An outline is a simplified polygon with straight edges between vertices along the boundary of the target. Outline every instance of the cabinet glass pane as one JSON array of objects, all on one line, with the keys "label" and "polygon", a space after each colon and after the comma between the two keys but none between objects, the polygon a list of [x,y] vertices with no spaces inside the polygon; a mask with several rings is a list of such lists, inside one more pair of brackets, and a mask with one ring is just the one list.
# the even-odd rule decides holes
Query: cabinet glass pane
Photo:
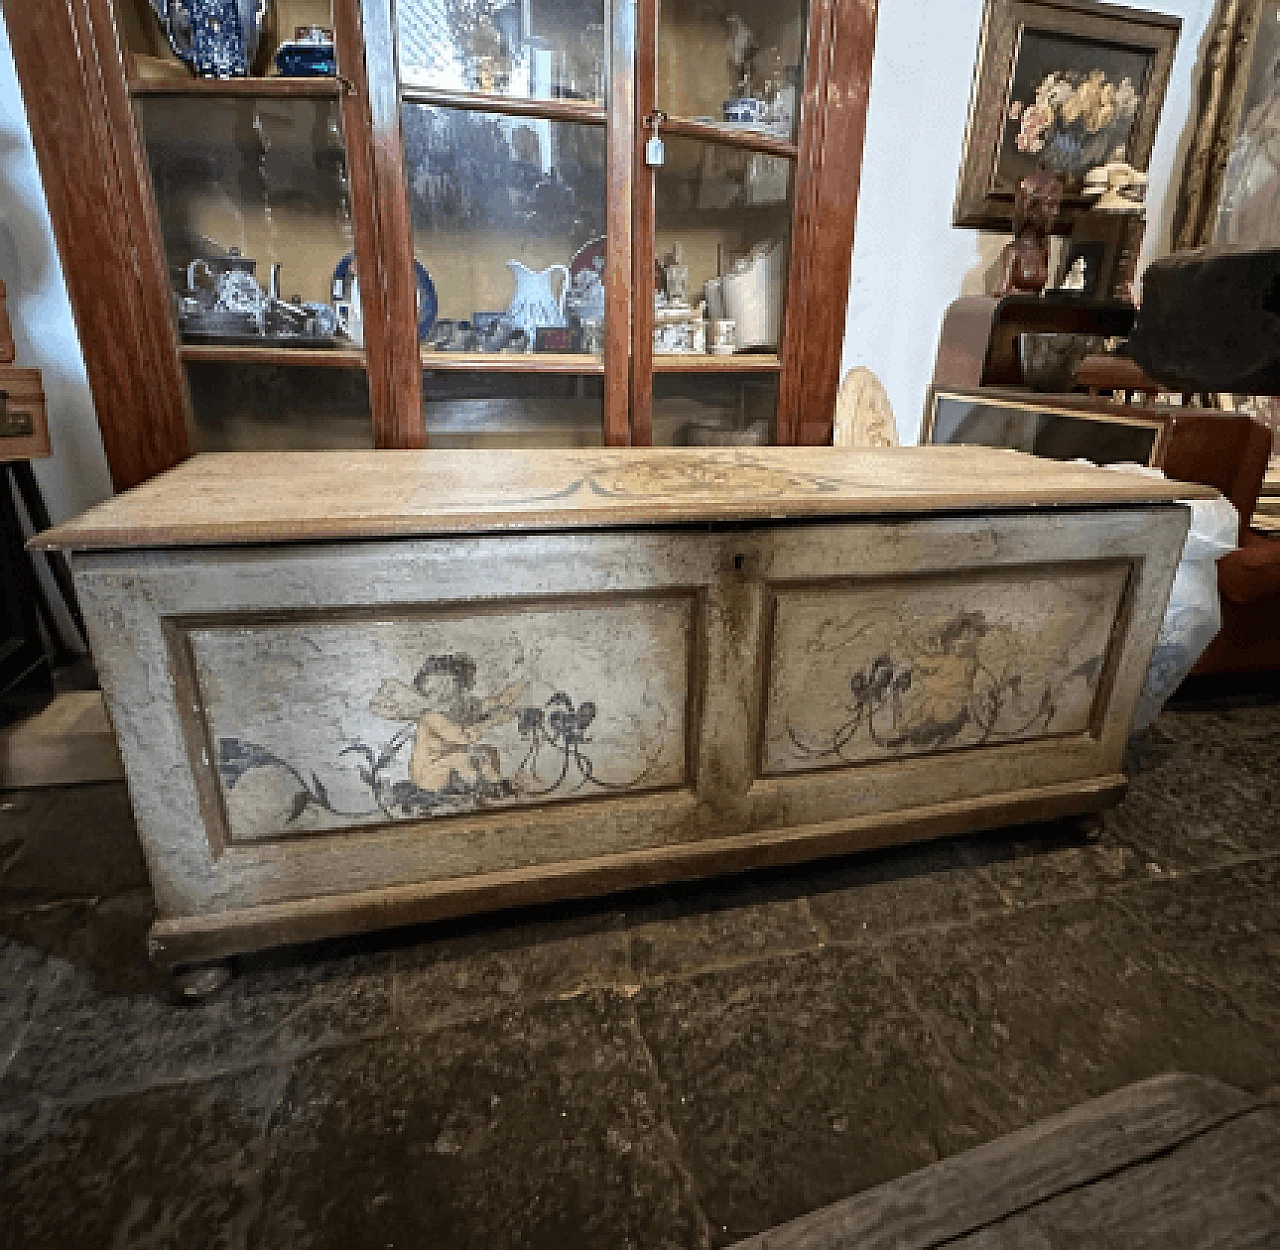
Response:
[{"label": "cabinet glass pane", "polygon": [[[473,378],[463,396],[455,378],[433,369],[424,388],[424,411],[430,431],[443,394],[487,403],[495,386],[502,408],[471,407],[471,428],[488,411],[510,445],[519,445],[518,415],[523,401],[534,429],[528,435],[542,444],[548,436],[540,405],[561,392],[542,378],[539,367],[599,372],[604,340],[605,148],[603,127],[405,103],[402,120],[421,313],[419,328],[425,369],[440,355],[503,374],[502,379]],[[591,442],[603,437],[602,389],[592,384],[575,392],[573,430],[589,417]],[[581,432],[565,436],[566,445],[583,441]]]},{"label": "cabinet glass pane", "polygon": [[423,371],[423,408],[429,446],[445,448],[535,448],[600,446],[603,441],[603,379],[600,375],[488,373],[453,373]]},{"label": "cabinet glass pane", "polygon": [[186,368],[194,420],[193,451],[360,449],[373,447],[366,376],[363,368],[301,367],[257,363],[189,362]]},{"label": "cabinet glass pane", "polygon": [[403,86],[440,90],[481,92],[528,99],[562,99],[604,103],[606,73],[605,7],[603,0],[398,0],[396,7],[401,81]]},{"label": "cabinet glass pane", "polygon": [[[179,319],[185,341],[261,340],[282,346],[351,347],[351,338],[335,329],[331,299],[334,273],[354,245],[345,151],[336,99],[158,97],[141,97],[138,104],[166,254],[179,304]],[[279,298],[267,299],[274,280]]]},{"label": "cabinet glass pane", "polygon": [[653,382],[652,441],[654,446],[751,446],[772,444],[775,440],[775,420],[778,392],[778,375],[772,374],[677,373],[655,375]]},{"label": "cabinet glass pane", "polygon": [[764,132],[790,141],[795,135],[803,73],[803,53],[807,7],[803,0],[660,0],[657,40],[657,107],[674,117],[704,120],[729,127]]},{"label": "cabinet glass pane", "polygon": [[[345,150],[337,99],[321,98],[144,95],[136,101],[174,294],[174,307],[183,346],[227,362],[299,366],[283,369],[272,393],[310,385],[301,376],[312,371],[315,352],[363,368],[362,330],[352,257],[354,238]],[[303,430],[290,416],[290,403],[281,401],[281,445],[327,445],[313,424],[327,419],[314,411]],[[347,445],[349,414],[333,416],[339,445]],[[250,389],[238,386],[220,405],[249,400]],[[254,424],[270,419],[268,408],[254,399]],[[341,372],[326,366],[321,375]],[[222,430],[237,427],[220,420]]]},{"label": "cabinet glass pane", "polygon": [[[655,180],[655,254],[659,269],[655,299],[655,354],[692,349],[696,355],[707,351],[777,353],[781,338],[791,213],[791,161],[696,139],[667,139],[666,159]],[[696,325],[705,318],[703,351],[681,328],[686,323]]]}]

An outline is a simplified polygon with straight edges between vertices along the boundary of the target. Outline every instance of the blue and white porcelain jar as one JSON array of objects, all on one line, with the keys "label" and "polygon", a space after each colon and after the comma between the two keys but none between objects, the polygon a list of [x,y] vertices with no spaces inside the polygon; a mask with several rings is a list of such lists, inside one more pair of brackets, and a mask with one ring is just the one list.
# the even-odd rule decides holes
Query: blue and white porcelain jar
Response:
[{"label": "blue and white porcelain jar", "polygon": [[224,78],[249,76],[272,0],[150,0],[175,55],[201,77]]}]

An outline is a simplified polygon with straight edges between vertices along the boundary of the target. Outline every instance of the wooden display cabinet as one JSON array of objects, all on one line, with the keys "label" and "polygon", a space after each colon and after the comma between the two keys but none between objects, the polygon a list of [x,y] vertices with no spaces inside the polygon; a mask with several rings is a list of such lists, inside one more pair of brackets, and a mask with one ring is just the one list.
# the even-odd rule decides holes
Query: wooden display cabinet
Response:
[{"label": "wooden display cabinet", "polygon": [[[276,0],[250,78],[196,79],[170,50],[147,0],[62,0],[41,6],[2,0],[114,482],[124,489],[202,450],[639,445],[703,442],[828,442],[838,374],[875,24],[876,0],[678,0],[470,0]],[[776,295],[732,354],[655,352],[655,279],[679,244],[690,306],[741,258],[764,257]],[[233,333],[199,320],[179,297],[234,260],[292,308],[331,304],[339,275],[359,274],[357,333],[297,334]],[[558,295],[565,271],[597,270],[604,298],[579,277],[564,333],[505,339],[481,333],[512,305],[518,261],[526,288]],[[281,78],[272,59],[279,42],[307,23],[335,31],[337,77]],[[724,121],[726,102],[745,93],[747,113],[767,99],[766,114]],[[645,159],[655,130],[665,150],[658,166]]]}]

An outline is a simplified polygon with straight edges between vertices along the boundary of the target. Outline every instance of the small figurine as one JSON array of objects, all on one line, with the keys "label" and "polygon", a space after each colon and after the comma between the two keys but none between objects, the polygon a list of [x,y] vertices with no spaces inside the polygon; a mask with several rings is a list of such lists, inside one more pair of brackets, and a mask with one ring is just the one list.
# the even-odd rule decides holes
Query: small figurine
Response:
[{"label": "small figurine", "polygon": [[1123,160],[1116,160],[1090,170],[1084,177],[1083,195],[1094,200],[1090,211],[1123,214],[1141,214],[1144,210],[1144,202],[1148,177]]},{"label": "small figurine", "polygon": [[763,118],[764,102],[753,94],[753,82],[758,44],[753,32],[736,13],[731,13],[725,18],[729,29],[728,50],[728,62],[734,80],[734,96],[722,103],[723,120],[730,123],[753,126],[760,124]]},{"label": "small figurine", "polygon": [[755,34],[736,13],[729,13],[725,19],[729,28],[728,61],[735,74],[735,90],[739,97],[751,96],[751,83],[758,46]]},{"label": "small figurine", "polygon": [[1049,280],[1049,234],[1060,207],[1063,191],[1063,182],[1046,170],[1038,170],[1019,181],[1015,193],[1013,219],[1014,237],[1001,254],[1000,274],[994,294],[998,297],[1014,294],[1040,294]]},{"label": "small figurine", "polygon": [[665,292],[669,303],[673,305],[686,304],[689,284],[689,269],[683,262],[683,247],[681,243],[675,242],[666,260],[663,271]]}]

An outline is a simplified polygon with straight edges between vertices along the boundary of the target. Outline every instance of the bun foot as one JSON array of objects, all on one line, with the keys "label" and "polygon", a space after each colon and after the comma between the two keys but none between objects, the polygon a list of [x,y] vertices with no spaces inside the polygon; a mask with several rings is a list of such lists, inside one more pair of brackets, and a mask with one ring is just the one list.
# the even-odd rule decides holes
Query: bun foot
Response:
[{"label": "bun foot", "polygon": [[175,967],[170,975],[169,986],[172,997],[178,1003],[195,1005],[202,1002],[221,991],[231,980],[233,971],[230,959],[200,964]]}]

